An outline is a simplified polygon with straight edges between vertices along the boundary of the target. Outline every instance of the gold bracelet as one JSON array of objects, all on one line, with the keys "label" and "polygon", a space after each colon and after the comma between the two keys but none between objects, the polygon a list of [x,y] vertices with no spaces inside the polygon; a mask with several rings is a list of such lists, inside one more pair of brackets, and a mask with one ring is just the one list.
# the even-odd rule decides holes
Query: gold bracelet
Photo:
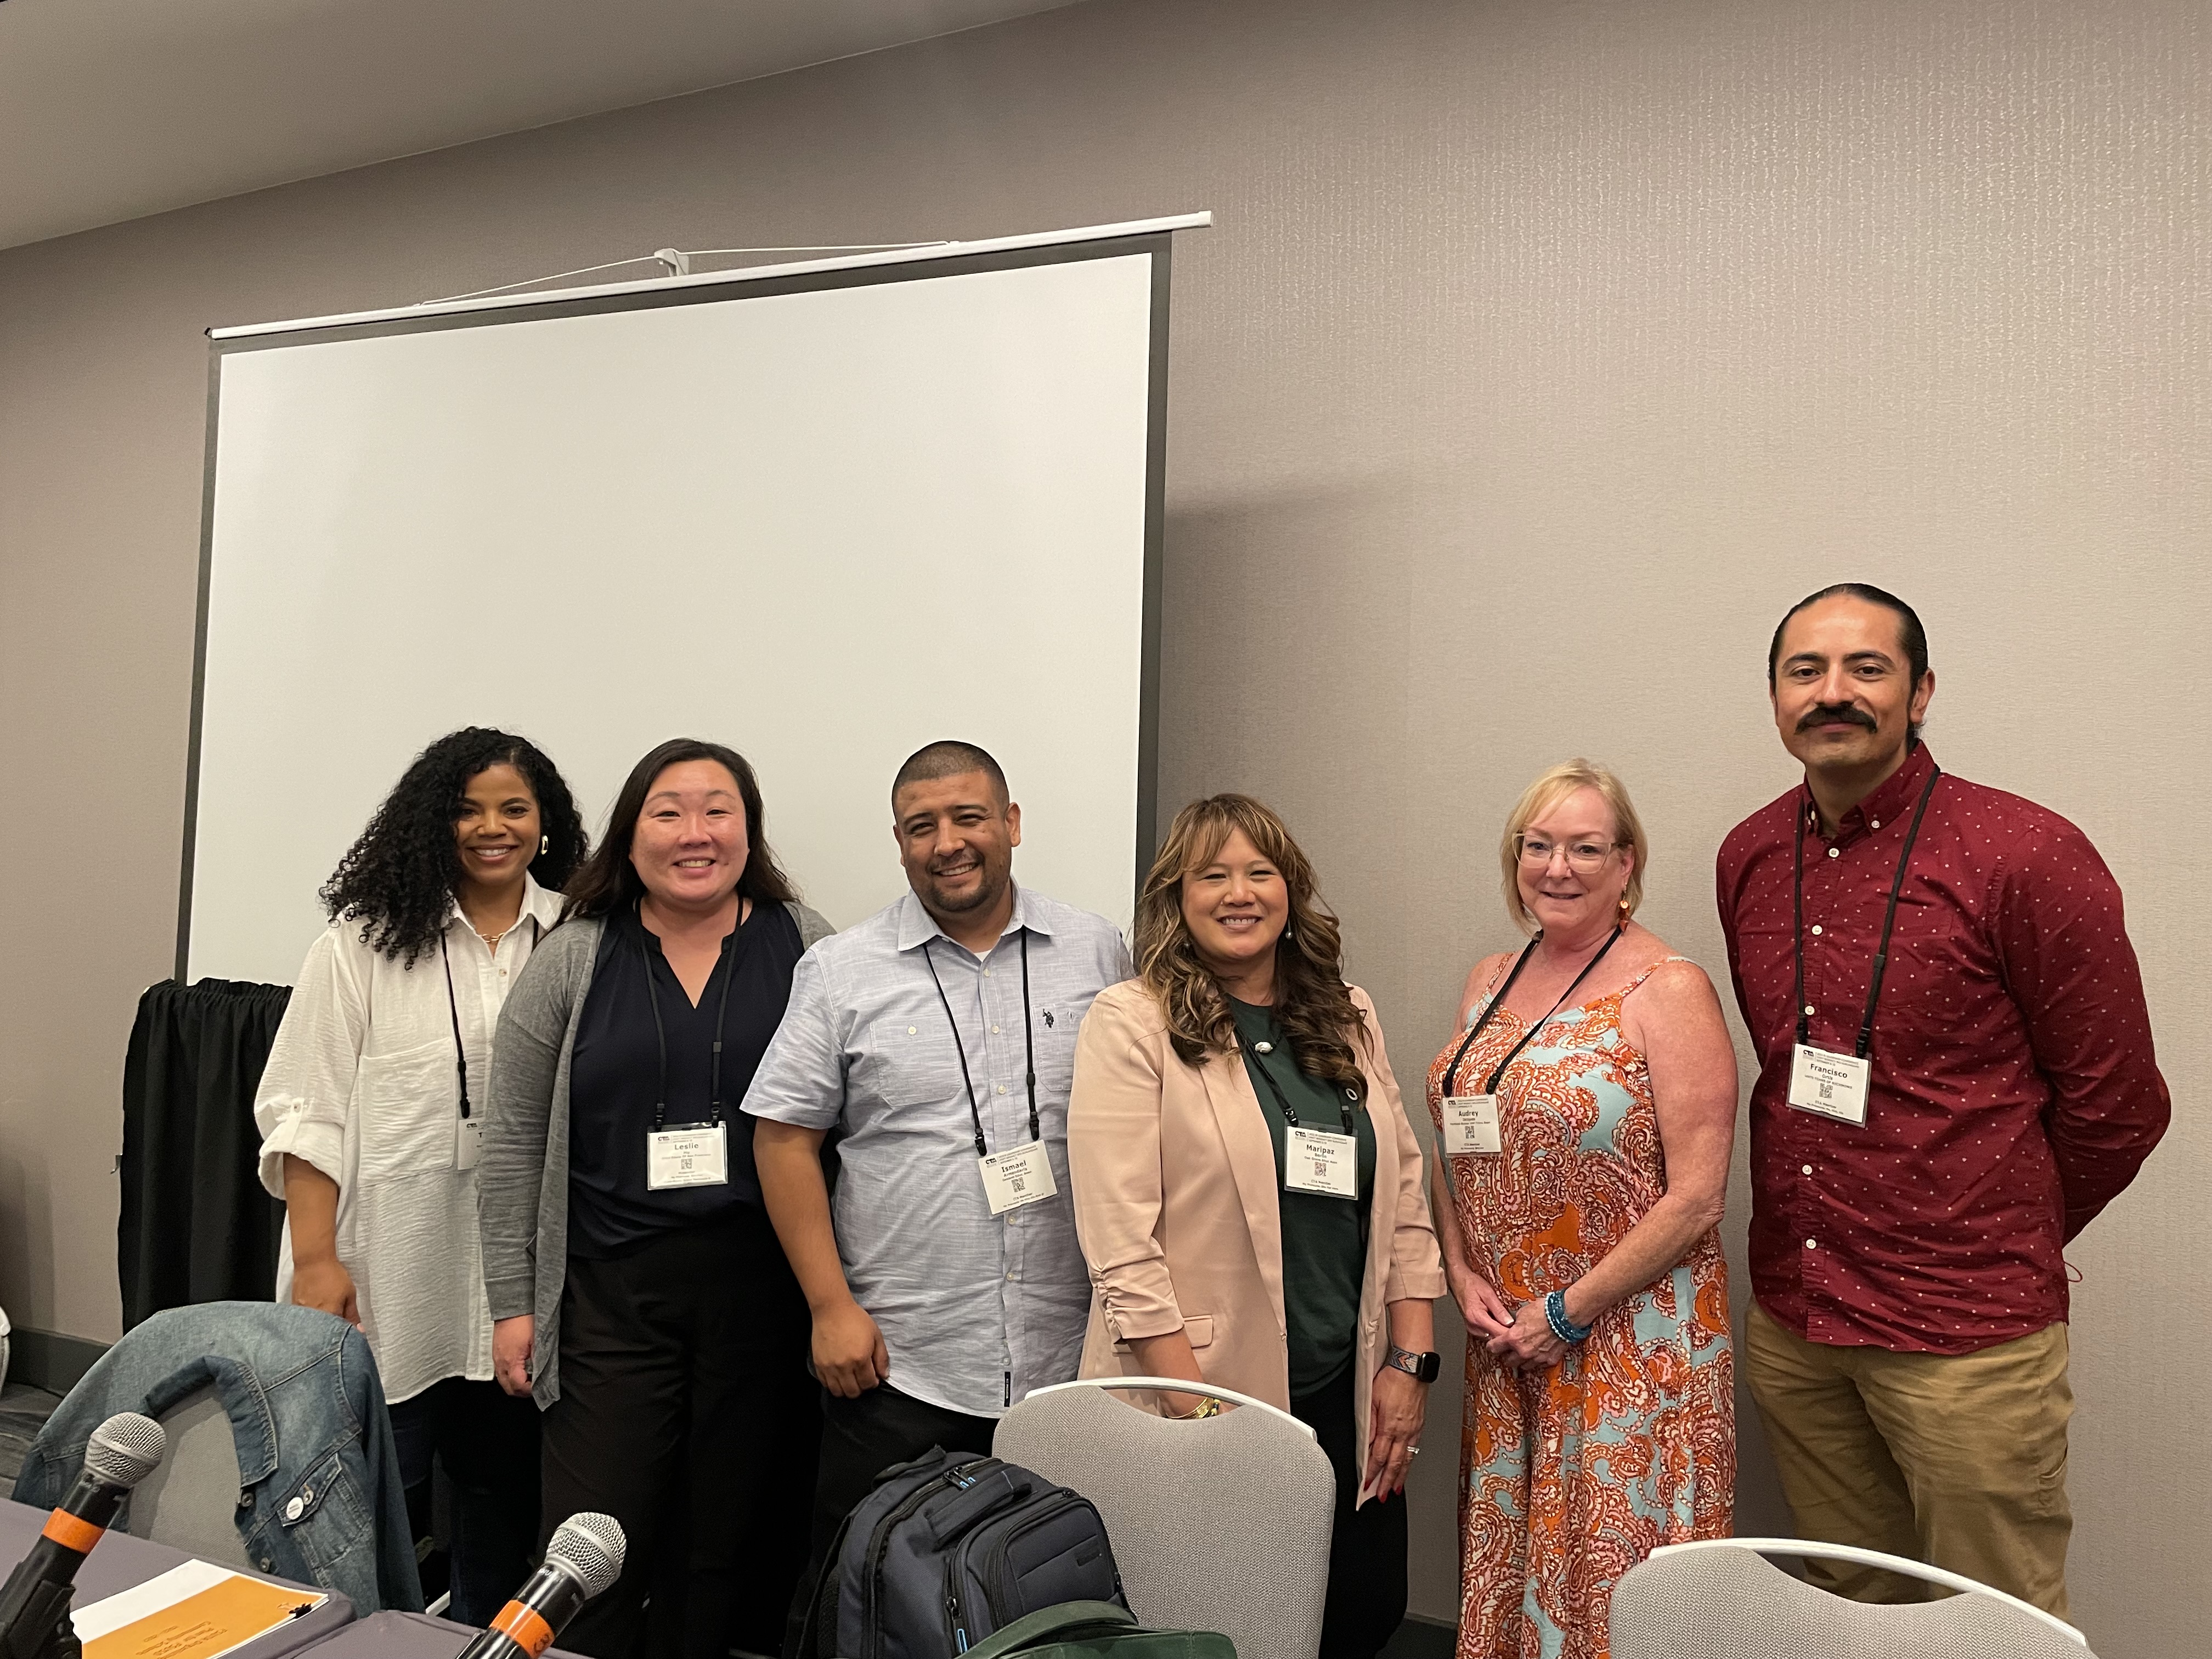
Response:
[{"label": "gold bracelet", "polygon": [[1219,1415],[1223,1409],[1223,1401],[1213,1396],[1205,1396],[1197,1406],[1188,1412],[1179,1415],[1176,1420],[1194,1420],[1213,1418]]}]

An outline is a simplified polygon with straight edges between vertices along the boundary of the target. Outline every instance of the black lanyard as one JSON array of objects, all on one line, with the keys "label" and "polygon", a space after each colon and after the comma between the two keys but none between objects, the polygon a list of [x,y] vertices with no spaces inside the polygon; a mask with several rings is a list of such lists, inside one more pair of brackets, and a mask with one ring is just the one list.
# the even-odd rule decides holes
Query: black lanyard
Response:
[{"label": "black lanyard", "polygon": [[[1025,1048],[1025,1078],[1030,1138],[1032,1143],[1042,1139],[1036,1098],[1034,1057],[1034,1023],[1030,1010],[1027,929],[1024,926],[1019,932]],[[963,1043],[949,1000],[936,969],[928,939],[921,946],[954,1039],[970,1109],[975,1145],[978,1158],[990,1156],[980,1115],[980,1110]]]},{"label": "black lanyard", "polygon": [[[744,924],[744,900],[739,897],[737,922],[722,944],[716,970],[723,975],[710,1060],[709,1123],[718,1125],[722,1121],[722,1104],[720,1089],[724,1030],[730,986],[735,976],[735,951],[732,947]],[[651,956],[645,941],[641,902],[638,915],[640,951],[659,1048],[659,1084],[653,1129],[659,1133],[665,1124],[668,1063],[665,1027],[659,1006]]]},{"label": "black lanyard", "polygon": [[[1905,840],[1890,892],[1864,1012],[1854,1053],[1861,1060],[1869,1057],[1879,996],[1885,975],[1893,927],[1901,888],[1921,823],[1941,772],[1933,768],[1922,792]],[[1797,1043],[1810,1045],[1810,1011],[1806,1001],[1802,910],[1803,857],[1807,816],[1813,807],[1798,812],[1793,878],[1793,932]]]},{"label": "black lanyard", "polygon": [[[1255,1052],[1252,1056],[1260,1074],[1267,1085],[1288,1127],[1294,1129],[1303,1127],[1300,1118],[1267,1062],[1265,1056]],[[1338,1103],[1343,1133],[1356,1137],[1357,1127],[1352,1109],[1360,1102],[1360,1091],[1347,1085],[1342,1089],[1343,1098]]]},{"label": "black lanyard", "polygon": [[[1626,924],[1617,927],[1580,971],[1546,1015],[1529,1024],[1523,1036],[1492,1071],[1482,1093],[1493,1097],[1505,1069],[1553,1016],[1557,1013],[1620,938]],[[1501,1006],[1542,939],[1540,932],[1524,948],[1508,978],[1489,1002],[1461,1044],[1444,1075],[1443,1094],[1447,1097],[1454,1097],[1456,1073],[1469,1048]]]},{"label": "black lanyard", "polygon": [[[445,933],[440,934],[441,952],[448,996],[449,1012],[455,1043],[459,1094],[459,1115],[465,1121],[472,1115],[468,1085],[467,1062],[458,1018],[458,1008]],[[542,928],[534,915],[528,917],[532,928],[533,949],[542,935]]]}]

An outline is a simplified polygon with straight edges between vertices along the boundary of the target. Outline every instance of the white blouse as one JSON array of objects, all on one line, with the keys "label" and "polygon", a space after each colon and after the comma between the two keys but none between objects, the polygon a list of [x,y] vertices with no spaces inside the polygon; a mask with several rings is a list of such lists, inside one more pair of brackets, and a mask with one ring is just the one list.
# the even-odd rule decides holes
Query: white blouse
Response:
[{"label": "white blouse", "polygon": [[[446,1377],[492,1378],[491,1328],[481,1267],[475,1171],[455,1168],[460,1104],[454,1021],[466,1060],[471,1115],[481,1118],[489,1100],[493,1041],[499,1012],[542,930],[556,924],[562,899],[526,878],[522,911],[494,953],[454,905],[444,932],[445,960],[435,949],[407,967],[362,945],[360,921],[337,921],[310,947],[255,1098],[263,1186],[283,1198],[284,1154],[301,1158],[337,1182],[336,1254],[352,1278],[363,1331],[377,1359],[387,1401],[403,1401]],[[288,1218],[274,1294],[289,1301],[294,1262]]]}]

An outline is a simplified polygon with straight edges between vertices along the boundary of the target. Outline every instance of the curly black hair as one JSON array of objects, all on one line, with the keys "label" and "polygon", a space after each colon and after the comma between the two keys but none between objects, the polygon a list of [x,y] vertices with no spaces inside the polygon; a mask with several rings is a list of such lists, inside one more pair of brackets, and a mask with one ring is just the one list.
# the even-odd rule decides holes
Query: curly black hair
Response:
[{"label": "curly black hair", "polygon": [[541,886],[560,891],[589,854],[587,836],[569,789],[551,761],[528,740],[501,731],[471,726],[434,741],[412,762],[319,894],[330,918],[361,921],[361,943],[408,966],[435,947],[462,870],[453,828],[468,781],[490,767],[507,763],[520,771],[537,799],[547,848],[531,861],[531,872]]}]

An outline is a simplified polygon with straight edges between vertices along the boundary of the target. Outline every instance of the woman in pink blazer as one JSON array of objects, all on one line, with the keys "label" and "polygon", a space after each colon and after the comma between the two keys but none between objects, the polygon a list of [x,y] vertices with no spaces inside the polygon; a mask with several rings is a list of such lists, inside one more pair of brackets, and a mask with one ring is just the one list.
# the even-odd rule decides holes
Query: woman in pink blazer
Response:
[{"label": "woman in pink blazer", "polygon": [[1431,1304],[1446,1287],[1424,1186],[1422,1152],[1405,1115],[1370,1002],[1341,979],[1336,919],[1322,905],[1310,865],[1276,814],[1251,798],[1227,793],[1191,804],[1178,815],[1146,881],[1133,933],[1139,977],[1102,993],[1081,1027],[1068,1117],[1069,1164],[1078,1229],[1096,1290],[1082,1372],[1188,1378],[1192,1391],[1165,1394],[1158,1409],[1176,1416],[1210,1415],[1222,1408],[1208,1384],[1268,1401],[1310,1424],[1335,1469],[1339,1492],[1321,1659],[1371,1659],[1401,1621],[1406,1603],[1406,1482],[1435,1371]]}]

